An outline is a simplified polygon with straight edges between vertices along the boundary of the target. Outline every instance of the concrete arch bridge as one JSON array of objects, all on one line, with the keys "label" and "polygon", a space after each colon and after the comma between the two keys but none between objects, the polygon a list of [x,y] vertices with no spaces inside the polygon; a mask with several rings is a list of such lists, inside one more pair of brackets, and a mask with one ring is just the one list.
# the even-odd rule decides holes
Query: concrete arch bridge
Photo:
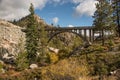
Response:
[{"label": "concrete arch bridge", "polygon": [[95,32],[94,27],[88,26],[85,26],[81,27],[58,27],[46,28],[47,33],[48,31],[49,38],[48,43],[56,36],[61,33],[67,32],[72,33],[78,35],[81,39],[87,43],[95,41],[94,40],[95,36]]}]

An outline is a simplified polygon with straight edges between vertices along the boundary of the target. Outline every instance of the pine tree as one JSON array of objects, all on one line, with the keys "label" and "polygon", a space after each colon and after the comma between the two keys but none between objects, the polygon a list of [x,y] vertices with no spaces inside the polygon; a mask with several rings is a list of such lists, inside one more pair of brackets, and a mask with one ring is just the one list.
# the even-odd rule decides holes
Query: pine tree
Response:
[{"label": "pine tree", "polygon": [[115,21],[117,26],[117,31],[119,35],[120,38],[120,0],[112,0],[112,4],[114,11],[114,13],[113,13],[115,17]]},{"label": "pine tree", "polygon": [[108,2],[110,1],[104,0],[100,0],[99,3],[96,4],[96,6],[97,10],[95,12],[93,17],[94,19],[94,23],[93,24],[96,28],[96,29],[100,30],[104,29],[111,30],[115,28],[114,25],[115,27],[115,23],[113,21],[113,9],[110,3]]},{"label": "pine tree", "polygon": [[39,35],[38,24],[35,19],[34,16],[34,7],[31,3],[31,5],[29,9],[30,13],[29,22],[26,29],[26,46],[29,62],[30,60],[30,64],[32,61],[35,61],[38,49],[39,44],[38,46],[39,39]]},{"label": "pine tree", "polygon": [[39,39],[39,48],[38,53],[39,53],[38,57],[38,61],[43,61],[44,62],[46,58],[47,52],[47,43],[48,39],[47,36],[47,32],[45,30],[45,24],[44,26],[41,22],[39,25],[40,26],[39,31],[39,36],[40,34]]},{"label": "pine tree", "polygon": [[93,26],[95,26],[95,29],[100,30],[101,30],[102,34],[102,39],[103,37],[102,44],[104,44],[104,33],[103,29],[106,30],[114,30],[115,28],[115,23],[113,21],[113,9],[111,5],[108,0],[98,0],[99,4],[98,2],[96,5],[97,10],[95,12],[93,17],[94,19]]}]

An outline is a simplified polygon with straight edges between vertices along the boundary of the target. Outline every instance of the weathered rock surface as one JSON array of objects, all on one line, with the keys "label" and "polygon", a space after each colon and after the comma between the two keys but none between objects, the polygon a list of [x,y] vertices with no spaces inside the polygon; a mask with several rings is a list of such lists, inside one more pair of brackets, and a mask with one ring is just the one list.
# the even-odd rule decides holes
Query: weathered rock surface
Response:
[{"label": "weathered rock surface", "polygon": [[36,64],[31,64],[30,67],[30,69],[33,69],[38,68],[38,65]]},{"label": "weathered rock surface", "polygon": [[52,47],[48,47],[48,50],[57,54],[59,53],[59,49],[54,48]]},{"label": "weathered rock surface", "polygon": [[[23,18],[13,24],[19,25],[18,26],[26,28],[28,23],[29,23],[29,19],[30,15],[24,17]],[[37,15],[34,15],[34,17],[37,23],[40,24],[42,23],[43,25],[47,25],[44,20]]]},{"label": "weathered rock surface", "polygon": [[16,26],[9,22],[2,20],[0,20],[0,59],[5,61],[9,61],[14,58],[16,58],[13,56],[16,56],[19,52],[20,51],[24,48],[25,40],[25,33],[22,32],[20,27],[18,26]]}]

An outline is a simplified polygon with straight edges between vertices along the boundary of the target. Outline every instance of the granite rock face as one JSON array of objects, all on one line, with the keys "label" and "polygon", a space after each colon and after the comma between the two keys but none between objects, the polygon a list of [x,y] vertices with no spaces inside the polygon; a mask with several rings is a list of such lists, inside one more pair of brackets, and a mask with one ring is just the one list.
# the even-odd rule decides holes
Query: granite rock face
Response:
[{"label": "granite rock face", "polygon": [[14,57],[15,59],[15,57],[20,51],[24,49],[25,39],[25,33],[21,31],[22,28],[18,26],[16,26],[9,22],[2,20],[0,20],[0,59],[6,62],[9,61],[11,61]]}]

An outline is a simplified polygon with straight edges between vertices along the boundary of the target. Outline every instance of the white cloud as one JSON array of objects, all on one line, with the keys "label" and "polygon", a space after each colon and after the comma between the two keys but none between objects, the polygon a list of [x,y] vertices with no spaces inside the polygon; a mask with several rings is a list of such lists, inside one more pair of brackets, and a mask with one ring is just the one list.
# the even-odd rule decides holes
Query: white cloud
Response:
[{"label": "white cloud", "polygon": [[54,17],[52,20],[54,24],[57,24],[59,20],[59,18],[58,17]]},{"label": "white cloud", "polygon": [[75,27],[72,25],[68,25],[68,27]]},{"label": "white cloud", "polygon": [[79,3],[85,0],[71,0],[75,3]]},{"label": "white cloud", "polygon": [[55,5],[55,6],[64,4],[72,1],[70,0],[48,0],[48,2]]},{"label": "white cloud", "polygon": [[80,16],[85,15],[89,16],[93,16],[94,13],[96,9],[95,3],[96,5],[97,1],[95,0],[73,0],[73,2],[78,4],[75,8],[75,15]]},{"label": "white cloud", "polygon": [[53,0],[53,2],[60,2],[62,0]]},{"label": "white cloud", "polygon": [[8,20],[11,20],[18,19],[25,16],[29,14],[28,8],[29,10],[30,3],[34,3],[33,4],[36,10],[37,9],[43,9],[41,8],[45,7],[45,5],[47,2],[47,0],[0,0],[0,18]]},{"label": "white cloud", "polygon": [[[85,15],[91,15],[89,16],[93,15],[93,14],[95,10],[95,5],[93,5],[97,2],[94,0],[0,0],[0,18],[8,20],[12,20],[17,19],[17,20],[29,14],[28,8],[29,10],[30,3],[34,3],[33,4],[35,8],[36,9],[40,9],[40,10],[44,8],[46,5],[46,3],[57,4],[63,4],[69,2],[71,2],[78,5],[75,7],[75,11],[76,15],[80,15],[79,16],[84,14]],[[56,23],[60,20],[57,18],[56,18],[52,21],[55,23]]]}]

